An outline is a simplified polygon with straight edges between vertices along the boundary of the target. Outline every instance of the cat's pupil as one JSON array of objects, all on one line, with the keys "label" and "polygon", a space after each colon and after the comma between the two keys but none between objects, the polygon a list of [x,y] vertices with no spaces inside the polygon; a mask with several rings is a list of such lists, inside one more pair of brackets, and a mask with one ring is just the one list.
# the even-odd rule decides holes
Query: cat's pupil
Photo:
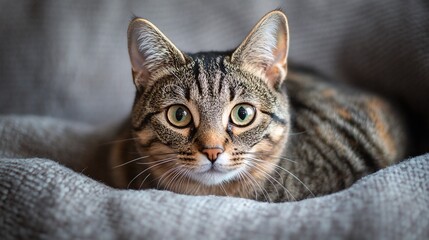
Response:
[{"label": "cat's pupil", "polygon": [[241,120],[245,120],[248,114],[247,110],[243,107],[240,107],[238,110],[238,116]]},{"label": "cat's pupil", "polygon": [[185,110],[181,109],[183,108],[178,108],[176,111],[175,115],[176,119],[176,120],[180,122],[181,121],[185,118],[186,114]]}]

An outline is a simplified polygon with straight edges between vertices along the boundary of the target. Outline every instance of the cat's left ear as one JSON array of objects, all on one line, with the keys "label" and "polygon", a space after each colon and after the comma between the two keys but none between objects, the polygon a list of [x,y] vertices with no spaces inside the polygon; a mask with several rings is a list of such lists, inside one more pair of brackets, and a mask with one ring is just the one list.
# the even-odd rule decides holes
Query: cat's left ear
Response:
[{"label": "cat's left ear", "polygon": [[142,18],[136,18],[131,21],[128,30],[128,49],[132,67],[132,71],[135,85],[139,90],[147,87],[162,76],[168,74],[169,69],[178,67],[186,63],[186,57],[157,27],[147,20]]},{"label": "cat's left ear", "polygon": [[276,10],[264,16],[255,26],[238,48],[234,52],[231,57],[231,62],[238,65],[243,69],[252,73],[264,79],[268,85],[276,89],[278,89],[286,77],[287,69],[287,60],[289,44],[289,38],[287,18],[283,12]]}]

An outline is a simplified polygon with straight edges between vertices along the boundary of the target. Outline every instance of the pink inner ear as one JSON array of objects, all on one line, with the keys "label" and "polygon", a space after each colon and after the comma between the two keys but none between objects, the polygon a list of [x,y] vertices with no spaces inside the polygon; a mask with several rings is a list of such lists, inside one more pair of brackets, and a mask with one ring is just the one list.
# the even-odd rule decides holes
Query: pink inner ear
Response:
[{"label": "pink inner ear", "polygon": [[273,51],[274,61],[266,73],[267,77],[272,83],[273,85],[285,79],[287,71],[287,67],[286,65],[287,61],[288,47],[288,36],[285,28],[280,28],[278,32],[277,38],[277,42],[276,47]]},{"label": "pink inner ear", "polygon": [[277,39],[277,45],[273,52],[274,58],[274,63],[276,64],[285,65],[287,56],[287,38],[285,33],[283,32],[285,31],[281,31],[278,36]]}]

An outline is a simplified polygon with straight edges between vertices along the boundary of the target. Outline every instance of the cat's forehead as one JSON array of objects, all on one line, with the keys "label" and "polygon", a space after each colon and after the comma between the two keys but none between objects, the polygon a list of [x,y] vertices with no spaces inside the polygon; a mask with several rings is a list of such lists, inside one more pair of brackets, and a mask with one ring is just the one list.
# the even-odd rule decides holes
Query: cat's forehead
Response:
[{"label": "cat's forehead", "polygon": [[216,86],[218,91],[220,93],[222,89],[220,89],[224,84],[228,84],[228,79],[224,79],[228,72],[225,65],[225,58],[227,57],[225,54],[212,52],[208,52],[206,53],[202,53],[191,55],[190,56],[193,62],[192,67],[193,78],[195,79],[201,88],[205,87],[208,89],[200,89],[200,91],[210,94],[216,92]]},{"label": "cat's forehead", "polygon": [[[232,86],[231,77],[228,77],[231,73],[230,69],[226,69],[225,62],[226,54],[210,52],[206,53],[189,54],[189,63],[185,65],[170,68],[167,75],[156,81],[153,90],[159,92],[163,97],[170,98],[176,95],[179,97],[184,97],[188,100],[192,99],[197,100],[209,100],[212,98],[219,100],[221,100],[231,93],[225,94]],[[239,90],[239,87],[234,86],[234,90]]]},{"label": "cat's forehead", "polygon": [[171,68],[168,74],[157,81],[154,85],[152,89],[148,89],[150,102],[160,107],[165,107],[175,104],[185,104],[190,101],[194,101],[196,105],[202,104],[206,110],[219,110],[228,103],[233,102],[246,102],[251,103],[258,102],[266,107],[275,101],[272,92],[262,80],[255,76],[247,75],[238,68],[229,62],[230,53],[226,52],[202,52],[195,54],[189,54],[189,64],[176,68]]}]

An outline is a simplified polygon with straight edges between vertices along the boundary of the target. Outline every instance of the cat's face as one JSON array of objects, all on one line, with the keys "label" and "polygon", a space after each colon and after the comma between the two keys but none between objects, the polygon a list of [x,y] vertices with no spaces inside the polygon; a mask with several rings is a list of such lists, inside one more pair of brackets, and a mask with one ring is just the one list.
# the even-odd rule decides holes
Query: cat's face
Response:
[{"label": "cat's face", "polygon": [[288,103],[280,87],[286,75],[286,62],[288,43],[286,19],[281,12],[275,11],[265,16],[255,27],[246,39],[233,53],[203,53],[187,55],[179,51],[155,26],[143,19],[136,19],[131,22],[129,30],[129,48],[137,94],[132,115],[132,120],[137,148],[142,156],[147,156],[151,174],[160,181],[160,187],[174,190],[177,182],[186,180],[206,186],[214,186],[252,179],[259,182],[272,172],[286,143],[289,129]]}]

